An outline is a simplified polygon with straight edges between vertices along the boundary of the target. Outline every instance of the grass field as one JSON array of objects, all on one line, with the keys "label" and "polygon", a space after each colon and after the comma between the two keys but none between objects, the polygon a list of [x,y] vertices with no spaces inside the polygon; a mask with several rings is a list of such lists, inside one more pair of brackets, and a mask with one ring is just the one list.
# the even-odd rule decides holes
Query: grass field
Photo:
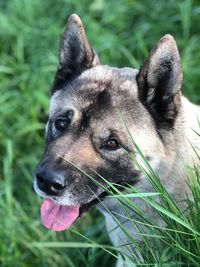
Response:
[{"label": "grass field", "polygon": [[[111,245],[106,234],[104,221],[97,211],[93,211],[81,220],[70,230],[63,233],[53,233],[44,229],[40,222],[39,209],[41,201],[34,192],[32,186],[32,175],[43,150],[44,142],[44,124],[48,115],[49,93],[58,59],[59,40],[68,16],[76,11],[81,17],[86,29],[89,40],[100,56],[102,63],[117,66],[130,66],[138,68],[150,50],[165,33],[171,33],[176,39],[181,54],[184,76],[183,93],[196,103],[200,103],[199,75],[200,71],[200,4],[198,0],[191,1],[187,0],[167,1],[146,0],[142,1],[136,0],[96,0],[92,1],[62,0],[55,1],[51,0],[42,1],[36,0],[0,0],[0,7],[0,241],[0,267],[48,267],[52,266],[79,267],[114,266],[115,258],[101,247],[101,244]],[[181,242],[181,248],[190,251],[186,245],[190,244],[195,256],[191,253],[185,254],[185,266],[200,266],[200,261],[197,255],[200,248],[198,216],[195,211],[188,223],[198,232],[191,237],[196,241],[192,243]],[[173,257],[173,265],[168,252],[164,248],[161,253],[165,259],[167,265],[158,264],[153,266],[180,266],[178,260],[179,254]],[[199,187],[197,185],[196,202],[200,201]],[[177,226],[178,231],[184,231]]]}]

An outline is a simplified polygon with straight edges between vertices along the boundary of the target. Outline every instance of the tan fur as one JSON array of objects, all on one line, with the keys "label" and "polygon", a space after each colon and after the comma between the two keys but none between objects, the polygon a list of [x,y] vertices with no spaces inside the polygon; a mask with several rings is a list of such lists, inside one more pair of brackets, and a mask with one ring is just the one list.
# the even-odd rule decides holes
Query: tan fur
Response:
[{"label": "tan fur", "polygon": [[[76,148],[72,147],[72,148],[69,153],[65,154],[65,159],[69,160],[69,161],[74,163],[77,167],[81,168],[86,166],[96,167],[101,165],[102,163],[102,161],[100,157],[95,151],[91,144],[90,140],[82,140],[78,143],[76,143]],[[78,154],[77,152],[78,150]]]}]

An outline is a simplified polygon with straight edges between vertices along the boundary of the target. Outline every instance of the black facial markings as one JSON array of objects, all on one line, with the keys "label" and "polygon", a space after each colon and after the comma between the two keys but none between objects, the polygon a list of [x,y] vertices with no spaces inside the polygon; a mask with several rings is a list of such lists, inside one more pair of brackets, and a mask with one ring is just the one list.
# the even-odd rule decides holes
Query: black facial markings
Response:
[{"label": "black facial markings", "polygon": [[109,91],[106,89],[105,89],[97,95],[96,103],[99,108],[105,108],[111,105],[111,99]]},{"label": "black facial markings", "polygon": [[[125,184],[125,183],[134,185],[138,180],[139,175],[139,171],[134,170],[131,165],[130,161],[127,156],[127,158],[126,163],[123,159],[124,164],[120,164],[119,160],[114,161],[107,163],[106,167],[98,167],[96,171],[96,172],[110,182],[121,184]],[[98,181],[102,183],[102,180],[99,176]]]},{"label": "black facial markings", "polygon": [[55,162],[56,165],[61,165],[64,161],[64,156],[58,156],[58,157]]},{"label": "black facial markings", "polygon": [[48,127],[46,135],[46,142],[48,143],[52,140],[54,140],[59,137],[67,131],[72,121],[74,115],[74,111],[72,110],[67,110],[67,111],[61,114],[58,114],[54,117],[49,119]]},{"label": "black facial markings", "polygon": [[82,111],[82,117],[79,128],[79,132],[83,132],[84,131],[90,126],[90,121],[91,117],[90,110],[88,109],[86,109]]},{"label": "black facial markings", "polygon": [[60,116],[58,116],[55,120],[54,125],[57,131],[60,132],[65,132],[68,128],[68,127],[70,124],[74,114],[73,110],[68,110],[64,115]]},{"label": "black facial markings", "polygon": [[88,128],[90,127],[90,123],[91,119],[97,119],[102,117],[102,113],[104,113],[109,107],[111,102],[110,97],[110,95],[107,89],[104,89],[104,90],[97,94],[92,94],[86,97],[85,102],[89,101],[88,100],[92,102],[89,106],[82,110],[82,116],[79,127],[79,131],[80,133],[84,131]]}]

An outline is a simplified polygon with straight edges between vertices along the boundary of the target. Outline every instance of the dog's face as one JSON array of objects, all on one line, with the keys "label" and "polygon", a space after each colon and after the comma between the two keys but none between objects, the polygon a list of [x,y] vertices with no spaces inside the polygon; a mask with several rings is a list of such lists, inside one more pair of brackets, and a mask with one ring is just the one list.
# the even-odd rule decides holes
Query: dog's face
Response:
[{"label": "dog's face", "polygon": [[101,176],[108,181],[120,184],[140,184],[144,178],[138,169],[134,167],[127,151],[133,154],[137,159],[137,153],[131,141],[130,135],[123,125],[120,114],[128,128],[134,140],[141,149],[143,153],[156,170],[163,169],[167,172],[170,168],[170,160],[165,162],[167,157],[166,153],[169,143],[173,144],[173,128],[179,111],[180,101],[180,92],[182,76],[179,54],[175,42],[171,36],[167,35],[161,39],[139,72],[129,68],[115,68],[101,65],[97,56],[89,46],[81,21],[77,15],[71,15],[61,43],[59,67],[56,74],[51,97],[49,118],[46,128],[46,145],[44,154],[37,168],[34,183],[35,190],[41,196],[61,205],[78,207],[79,212],[84,212],[97,198],[104,196],[104,189],[97,184],[108,186]]}]

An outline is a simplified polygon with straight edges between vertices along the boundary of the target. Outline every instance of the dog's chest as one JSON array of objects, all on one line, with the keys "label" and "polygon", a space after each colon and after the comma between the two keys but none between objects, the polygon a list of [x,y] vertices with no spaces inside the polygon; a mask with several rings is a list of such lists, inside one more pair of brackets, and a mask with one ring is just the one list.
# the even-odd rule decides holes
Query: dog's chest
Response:
[{"label": "dog's chest", "polygon": [[[128,254],[133,253],[134,245],[134,241],[141,241],[141,237],[139,233],[141,231],[146,232],[147,228],[141,225],[138,225],[137,221],[141,221],[141,219],[137,213],[120,205],[115,199],[109,200],[105,199],[102,204],[98,204],[97,207],[104,216],[105,218],[107,231],[114,246],[117,247],[123,247]],[[135,205],[145,212],[143,213],[148,215],[148,217],[154,218],[155,223],[160,223],[160,217],[154,212],[152,208],[148,206],[142,199],[136,198],[133,200]],[[133,242],[130,246],[131,239]],[[137,229],[141,229],[139,231]]]}]

